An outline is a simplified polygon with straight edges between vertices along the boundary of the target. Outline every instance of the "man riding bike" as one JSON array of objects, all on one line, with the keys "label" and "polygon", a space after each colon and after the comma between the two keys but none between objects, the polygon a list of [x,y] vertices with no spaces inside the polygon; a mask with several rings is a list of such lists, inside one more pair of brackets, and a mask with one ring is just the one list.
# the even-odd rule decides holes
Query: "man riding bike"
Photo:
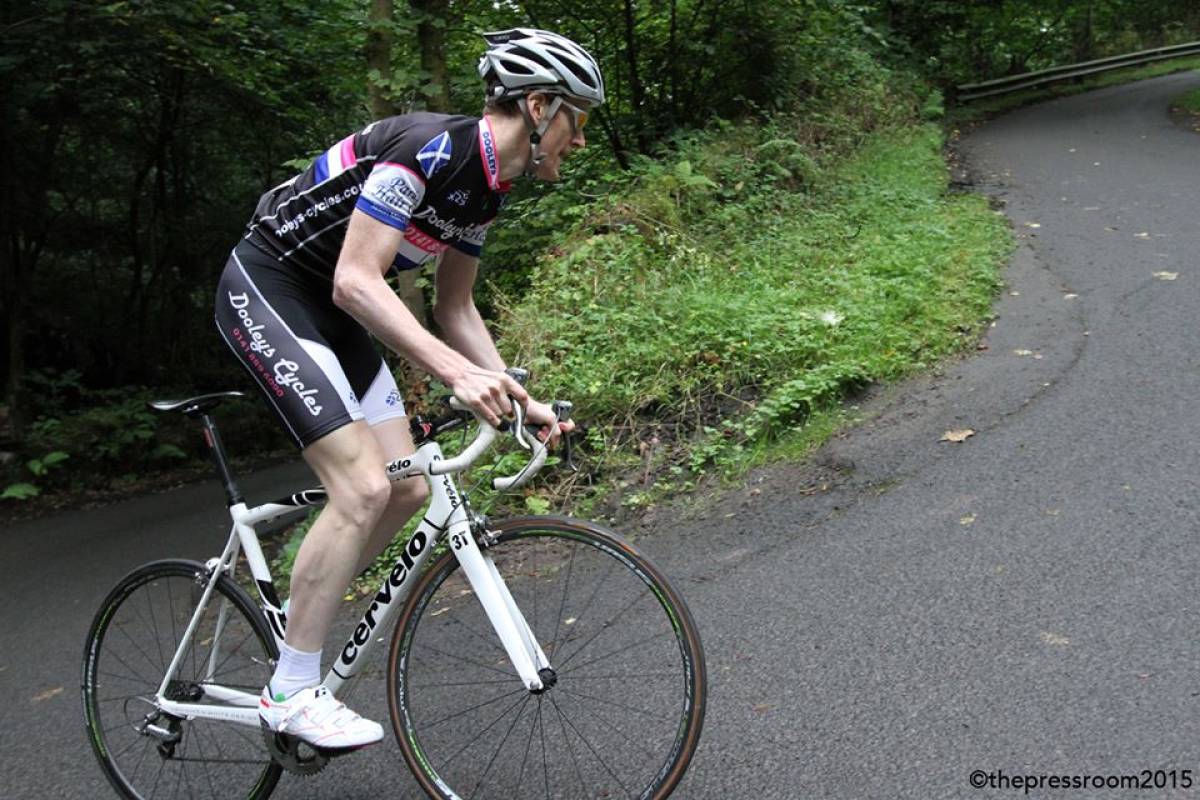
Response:
[{"label": "man riding bike", "polygon": [[[488,89],[482,118],[415,112],[378,121],[334,144],[300,174],[262,196],[244,238],[233,251],[221,277],[216,298],[216,322],[222,337],[246,368],[326,489],[329,502],[311,527],[294,561],[285,642],[275,671],[262,694],[259,712],[265,726],[325,749],[352,749],[382,740],[382,727],[344,707],[320,685],[321,649],[349,581],[367,566],[426,500],[429,490],[421,477],[390,483],[381,466],[415,451],[396,382],[371,341],[373,337],[449,387],[456,397],[496,425],[510,412],[509,396],[525,406],[527,419],[550,446],[571,427],[504,373],[506,367],[474,304],[472,291],[481,247],[513,179],[521,175],[555,181],[564,157],[587,144],[582,130],[590,110],[604,101],[603,81],[595,59],[576,43],[551,32],[520,28],[485,35],[488,46],[478,66]],[[445,341],[426,331],[384,281],[389,269],[411,269],[436,258],[434,317]]]}]

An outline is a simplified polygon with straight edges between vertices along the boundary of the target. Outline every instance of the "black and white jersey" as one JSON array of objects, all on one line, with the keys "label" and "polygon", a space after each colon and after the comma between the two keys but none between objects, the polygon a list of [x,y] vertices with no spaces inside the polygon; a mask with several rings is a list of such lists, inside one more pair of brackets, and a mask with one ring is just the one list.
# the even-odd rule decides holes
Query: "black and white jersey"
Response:
[{"label": "black and white jersey", "polygon": [[499,162],[494,135],[486,118],[416,113],[379,120],[333,145],[300,174],[263,195],[248,226],[247,241],[282,263],[331,281],[351,213],[355,208],[406,233],[393,262],[397,269],[415,268],[450,247],[476,257],[480,252],[488,228],[504,202],[510,184],[499,181]]}]

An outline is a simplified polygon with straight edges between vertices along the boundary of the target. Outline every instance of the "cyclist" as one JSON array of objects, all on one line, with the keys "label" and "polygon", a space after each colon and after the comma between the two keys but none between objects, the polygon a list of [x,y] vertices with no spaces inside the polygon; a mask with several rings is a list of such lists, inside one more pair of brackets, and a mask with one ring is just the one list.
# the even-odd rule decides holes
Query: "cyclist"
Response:
[{"label": "cyclist", "polygon": [[[457,397],[495,425],[510,411],[508,396],[525,406],[528,420],[550,446],[571,427],[504,373],[505,365],[474,304],[472,290],[485,233],[503,204],[511,180],[521,175],[556,181],[563,158],[586,144],[583,129],[589,110],[604,101],[603,81],[595,58],[569,39],[546,31],[519,28],[490,34],[478,69],[488,88],[482,118],[416,112],[375,122],[330,147],[302,173],[264,194],[220,278],[215,317],[221,336],[250,373],[327,491],[328,502],[305,538],[294,562],[285,642],[275,672],[261,694],[260,715],[265,726],[325,749],[357,748],[381,740],[382,728],[338,703],[320,684],[321,649],[348,582],[369,564],[427,498],[428,487],[420,477],[390,484],[381,465],[415,450],[396,382],[371,342],[372,337],[446,384]],[[384,282],[388,269],[410,269],[436,257],[434,316],[445,342],[425,330]]]}]

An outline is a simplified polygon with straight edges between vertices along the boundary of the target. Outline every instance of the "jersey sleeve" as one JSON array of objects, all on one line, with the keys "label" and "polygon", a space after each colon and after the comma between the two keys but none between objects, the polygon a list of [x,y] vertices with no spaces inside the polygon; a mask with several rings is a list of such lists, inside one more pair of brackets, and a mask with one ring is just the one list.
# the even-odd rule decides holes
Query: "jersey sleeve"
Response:
[{"label": "jersey sleeve", "polygon": [[410,216],[420,203],[425,193],[425,182],[419,173],[412,168],[396,161],[379,160],[375,164],[364,183],[356,205],[357,209],[390,226],[402,230],[407,227]]},{"label": "jersey sleeve", "polygon": [[479,257],[489,228],[494,220],[490,220],[480,224],[468,226],[459,237],[450,243],[451,247],[469,256]]}]

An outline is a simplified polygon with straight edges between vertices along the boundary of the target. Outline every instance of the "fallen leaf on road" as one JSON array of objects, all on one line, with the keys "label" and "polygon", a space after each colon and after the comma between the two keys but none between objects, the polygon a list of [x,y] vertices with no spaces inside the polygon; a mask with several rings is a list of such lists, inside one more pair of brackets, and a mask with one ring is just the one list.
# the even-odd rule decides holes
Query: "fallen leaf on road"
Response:
[{"label": "fallen leaf on road", "polygon": [[761,714],[765,713],[770,710],[771,706],[768,704],[758,704],[753,707],[753,711],[756,713]]},{"label": "fallen leaf on road", "polygon": [[55,687],[57,688],[50,689],[36,695],[32,698],[32,702],[40,702],[51,698],[63,692],[64,691],[63,687]]},{"label": "fallen leaf on road", "polygon": [[1153,273],[1153,277],[1166,281],[1173,281],[1177,279],[1179,273],[1166,271],[1158,271]]},{"label": "fallen leaf on road", "polygon": [[975,435],[975,431],[971,429],[963,429],[959,430],[946,431],[940,441],[944,441],[956,443],[960,443]]},{"label": "fallen leaf on road", "polygon": [[975,522],[978,517],[973,513],[961,517],[959,521],[961,525],[965,526],[969,526]]},{"label": "fallen leaf on road", "polygon": [[1057,646],[1062,646],[1069,645],[1071,641],[1067,637],[1052,633],[1047,631],[1043,631],[1040,636],[1041,639],[1044,643]]}]

